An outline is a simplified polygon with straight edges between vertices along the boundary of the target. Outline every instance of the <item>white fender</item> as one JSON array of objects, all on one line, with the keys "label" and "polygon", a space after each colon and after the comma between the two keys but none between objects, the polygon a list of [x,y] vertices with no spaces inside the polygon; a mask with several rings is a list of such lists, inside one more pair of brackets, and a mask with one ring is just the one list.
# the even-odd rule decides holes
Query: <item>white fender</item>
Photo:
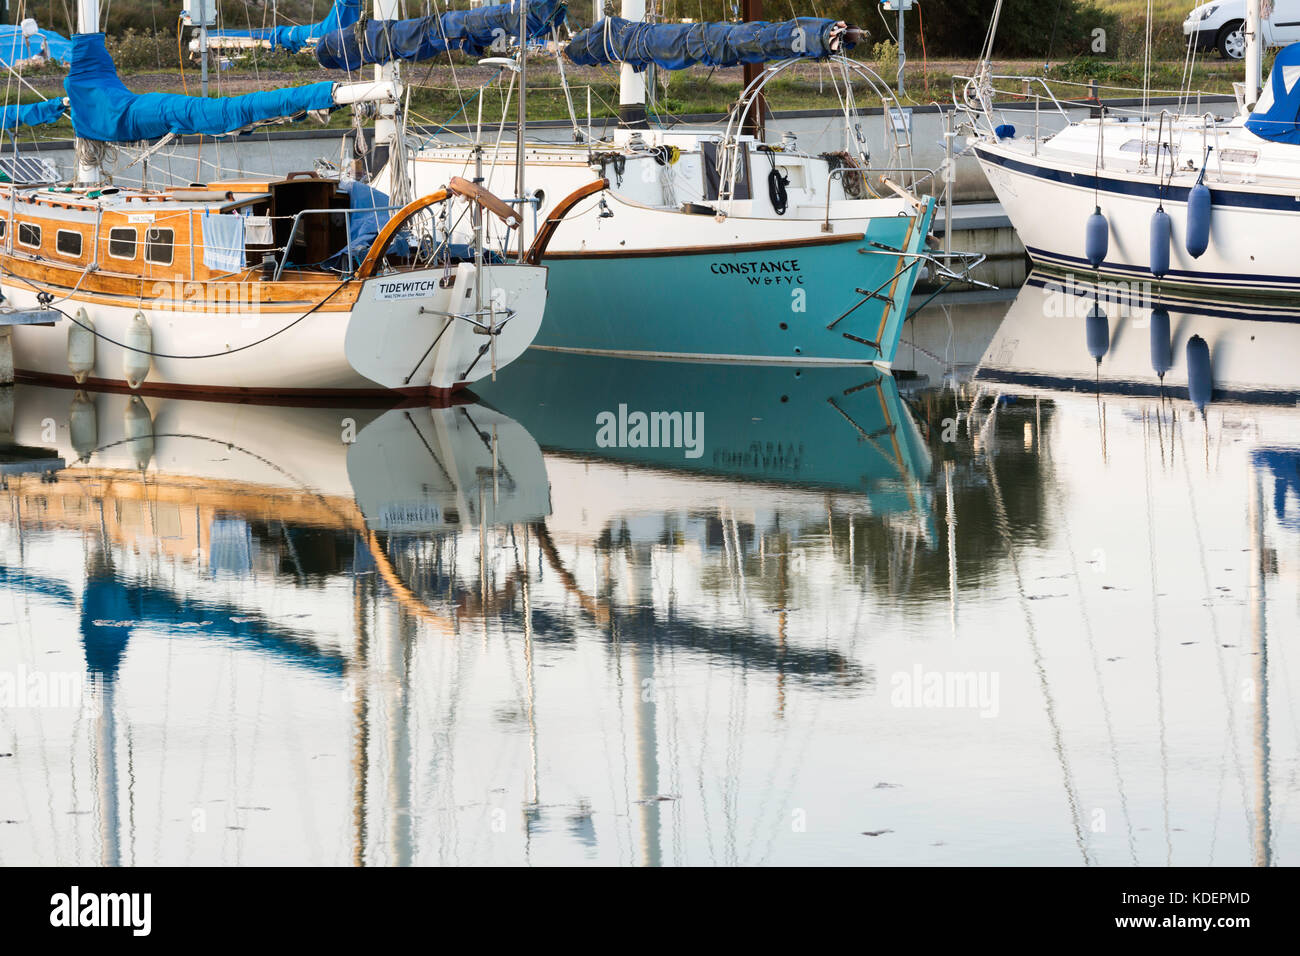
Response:
[{"label": "white fender", "polygon": [[152,365],[152,333],[148,322],[143,313],[137,312],[126,333],[125,343],[128,348],[124,351],[123,366],[123,373],[129,387],[136,389],[143,383]]},{"label": "white fender", "polygon": [[94,324],[83,307],[78,309],[74,321],[69,323],[67,338],[67,356],[68,366],[76,382],[81,385],[95,369],[96,339]]},{"label": "white fender", "polygon": [[130,396],[124,411],[124,431],[135,466],[142,471],[146,469],[152,459],[154,451],[153,421],[149,408],[140,396]]},{"label": "white fender", "polygon": [[97,416],[97,406],[85,391],[79,390],[73,396],[69,412],[69,426],[72,447],[78,456],[78,460],[85,460],[99,448]]}]

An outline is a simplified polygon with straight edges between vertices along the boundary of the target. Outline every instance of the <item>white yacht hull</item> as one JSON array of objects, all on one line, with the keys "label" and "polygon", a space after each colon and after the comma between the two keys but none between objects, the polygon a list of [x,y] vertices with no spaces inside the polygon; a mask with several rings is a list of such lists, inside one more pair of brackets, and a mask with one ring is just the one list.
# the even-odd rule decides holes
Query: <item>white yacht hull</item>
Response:
[{"label": "white yacht hull", "polygon": [[[1209,246],[1198,258],[1187,252],[1187,193],[1196,176],[1182,173],[1164,188],[1152,173],[1079,166],[1056,157],[1036,156],[1025,142],[995,143],[979,141],[974,147],[975,155],[1033,261],[1060,270],[1091,274],[1097,271],[1119,279],[1156,283],[1151,267],[1151,217],[1161,206],[1172,221],[1169,270],[1159,282],[1163,286],[1271,294],[1300,291],[1300,257],[1295,256],[1294,237],[1300,229],[1300,194],[1248,183],[1215,182],[1210,185],[1212,204]],[[1094,270],[1085,254],[1085,222],[1098,207],[1109,224],[1108,250],[1099,270]]]}]

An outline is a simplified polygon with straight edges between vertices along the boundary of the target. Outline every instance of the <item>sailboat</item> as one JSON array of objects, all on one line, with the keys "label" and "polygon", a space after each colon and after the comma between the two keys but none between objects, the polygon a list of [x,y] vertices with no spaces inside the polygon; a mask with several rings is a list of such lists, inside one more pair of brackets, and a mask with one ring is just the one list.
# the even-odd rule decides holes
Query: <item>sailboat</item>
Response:
[{"label": "sailboat", "polygon": [[[546,267],[501,259],[484,248],[481,223],[490,214],[508,231],[519,227],[522,216],[479,184],[455,177],[402,204],[365,184],[294,172],[280,178],[222,180],[164,189],[116,188],[103,173],[101,158],[113,144],[153,143],[139,161],[180,134],[224,136],[287,118],[364,102],[393,107],[400,93],[392,79],[346,84],[329,82],[213,99],[167,94],[134,94],[121,83],[89,5],[82,5],[82,32],[74,37],[66,100],[78,142],[78,174],[75,184],[31,181],[0,184],[0,280],[5,298],[0,315],[0,351],[9,352],[16,377],[71,382],[99,387],[264,396],[446,393],[493,374],[529,347],[541,322],[546,295]],[[453,244],[437,213],[453,195],[466,199],[480,228],[470,241]],[[5,123],[50,122],[64,110],[61,100],[7,110]]]},{"label": "sailboat", "polygon": [[[1027,112],[1004,113],[992,105],[996,82],[1013,78],[992,75],[986,54],[980,73],[970,79],[958,104],[970,118],[972,150],[1034,262],[1062,270],[1086,270],[1130,280],[1159,280],[1163,286],[1272,296],[1300,289],[1300,264],[1290,242],[1300,225],[1300,123],[1296,122],[1300,104],[1300,43],[1280,50],[1259,100],[1259,31],[1249,32],[1248,75],[1236,116],[1223,117],[1193,108],[1189,96],[1186,112],[1148,109],[1145,92],[1140,110],[1095,106],[1092,117],[1072,123],[1051,92],[1037,93],[1032,131],[1015,128]],[[1064,116],[1068,124],[1061,130],[1052,120]],[[1250,0],[1257,15],[1260,0]]]},{"label": "sailboat", "polygon": [[[622,18],[606,18],[562,43],[558,40],[565,9],[559,0],[527,0],[528,39],[576,65],[620,64],[625,126],[607,140],[554,147],[518,138],[493,155],[484,186],[508,190],[526,169],[529,193],[515,192],[512,201],[528,211],[517,239],[529,262],[550,266],[548,311],[536,345],[575,351],[697,359],[890,364],[916,281],[926,264],[943,271],[926,250],[935,201],[904,186],[903,173],[877,168],[855,123],[852,82],[866,80],[887,103],[893,102],[885,84],[846,55],[862,33],[841,21],[803,16],[783,23],[652,24],[641,22],[645,5],[629,0]],[[793,142],[772,145],[751,131],[761,111],[762,88],[784,69],[811,59],[824,60],[846,106],[846,149],[839,158],[801,153]],[[517,3],[408,20],[378,21],[321,36],[314,50],[321,65],[350,70],[388,58],[419,61],[453,50],[484,52],[465,32],[469,17],[517,16]],[[725,128],[685,133],[645,128],[645,69],[682,69],[697,63],[721,67],[780,61],[751,82]],[[392,162],[375,176],[380,186],[408,173],[417,193],[474,166],[474,147],[425,145],[411,152],[407,169]],[[522,101],[528,88],[522,75],[516,84]]]}]

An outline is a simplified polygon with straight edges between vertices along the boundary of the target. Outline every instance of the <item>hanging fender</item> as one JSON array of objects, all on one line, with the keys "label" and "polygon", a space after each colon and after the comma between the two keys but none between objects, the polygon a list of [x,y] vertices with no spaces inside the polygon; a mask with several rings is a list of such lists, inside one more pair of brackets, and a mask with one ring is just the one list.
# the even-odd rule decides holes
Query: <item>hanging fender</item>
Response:
[{"label": "hanging fender", "polygon": [[148,375],[152,365],[152,329],[142,312],[137,312],[126,332],[125,339],[126,348],[123,354],[123,372],[127,385],[133,389],[138,389]]},{"label": "hanging fender", "polygon": [[1098,205],[1092,214],[1087,219],[1085,227],[1085,256],[1093,268],[1099,268],[1104,261],[1108,251],[1108,236],[1109,230],[1108,223]]},{"label": "hanging fender", "polygon": [[96,357],[96,336],[94,324],[83,307],[78,309],[74,321],[70,322],[67,335],[67,364],[77,384],[83,384],[94,370]]},{"label": "hanging fender", "polygon": [[1198,182],[1189,192],[1187,204],[1187,230],[1185,243],[1188,253],[1194,258],[1199,258],[1208,248],[1210,234],[1212,201],[1209,188],[1202,182]]},{"label": "hanging fender", "polygon": [[1165,211],[1160,206],[1153,215],[1150,224],[1150,272],[1157,278],[1161,278],[1168,273],[1170,264],[1171,219]]}]

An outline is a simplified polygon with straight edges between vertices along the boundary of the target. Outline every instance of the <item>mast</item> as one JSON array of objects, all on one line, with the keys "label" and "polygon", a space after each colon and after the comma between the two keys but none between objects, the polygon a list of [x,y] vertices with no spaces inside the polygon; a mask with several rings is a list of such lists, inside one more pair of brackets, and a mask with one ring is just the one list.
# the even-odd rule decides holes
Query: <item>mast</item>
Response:
[{"label": "mast", "polygon": [[116,677],[112,675],[100,677],[92,682],[92,693],[99,693],[99,713],[94,725],[98,823],[100,834],[100,865],[104,867],[117,867],[121,865],[120,829],[121,823],[118,794],[118,762],[116,748],[115,703],[114,696]]},{"label": "mast", "polygon": [[[102,179],[102,171],[96,158],[92,159],[89,153],[91,146],[89,142],[78,138],[76,142],[77,169],[76,180],[78,184],[94,184]],[[98,0],[77,0],[77,33],[95,33],[100,32]]]},{"label": "mast", "polygon": [[209,39],[208,28],[210,24],[215,24],[215,12],[214,5],[208,0],[199,0],[198,6],[199,44],[201,67],[201,96],[207,98],[209,94]]},{"label": "mast", "polygon": [[1247,0],[1245,35],[1246,42],[1245,63],[1245,91],[1244,102],[1247,110],[1253,110],[1257,102],[1261,86],[1262,74],[1262,0]]},{"label": "mast", "polygon": [[[741,132],[749,134],[762,141],[764,137],[765,105],[764,98],[761,93],[755,97],[750,107],[750,113],[746,120]],[[742,16],[745,21],[761,21],[763,17],[763,0],[743,0],[742,9]],[[742,89],[747,89],[752,82],[759,77],[765,65],[759,63],[745,63],[743,67]]]},{"label": "mast", "polygon": [[1268,691],[1268,666],[1266,568],[1266,549],[1264,535],[1264,508],[1259,465],[1252,470],[1248,514],[1251,548],[1250,592],[1253,599],[1251,603],[1251,647],[1254,658],[1254,674],[1250,675],[1254,685],[1253,756],[1255,784],[1252,837],[1253,861],[1254,866],[1266,867],[1272,865],[1271,848],[1272,839],[1271,814]]},{"label": "mast", "polygon": [[517,134],[515,170],[516,174],[516,195],[519,201],[518,207],[520,216],[518,231],[519,246],[517,260],[522,263],[526,253],[525,176],[526,107],[526,54],[528,6],[525,0],[517,0],[519,7],[519,32],[518,65],[519,80]]},{"label": "mast", "polygon": [[[378,85],[387,81],[392,83],[393,93],[393,102],[380,102],[374,126],[374,150],[383,158],[381,150],[390,149],[397,135],[396,113],[400,92],[398,88],[399,68],[396,62],[381,63],[374,66],[374,79]],[[376,20],[399,20],[398,0],[374,0],[374,16]]]},{"label": "mast", "polygon": [[638,808],[642,866],[657,867],[662,865],[660,789],[656,720],[659,689],[655,669],[655,620],[651,549],[647,546],[632,546],[627,555],[629,570],[629,597],[636,602],[631,612],[636,618],[637,639],[630,645],[630,668],[634,698],[634,720],[639,792]]},{"label": "mast", "polygon": [[[646,96],[645,73],[636,71],[629,63],[622,63],[620,70],[620,125],[634,129],[647,129],[645,106]],[[621,16],[628,21],[644,21],[646,7],[645,0],[621,0]]]}]

